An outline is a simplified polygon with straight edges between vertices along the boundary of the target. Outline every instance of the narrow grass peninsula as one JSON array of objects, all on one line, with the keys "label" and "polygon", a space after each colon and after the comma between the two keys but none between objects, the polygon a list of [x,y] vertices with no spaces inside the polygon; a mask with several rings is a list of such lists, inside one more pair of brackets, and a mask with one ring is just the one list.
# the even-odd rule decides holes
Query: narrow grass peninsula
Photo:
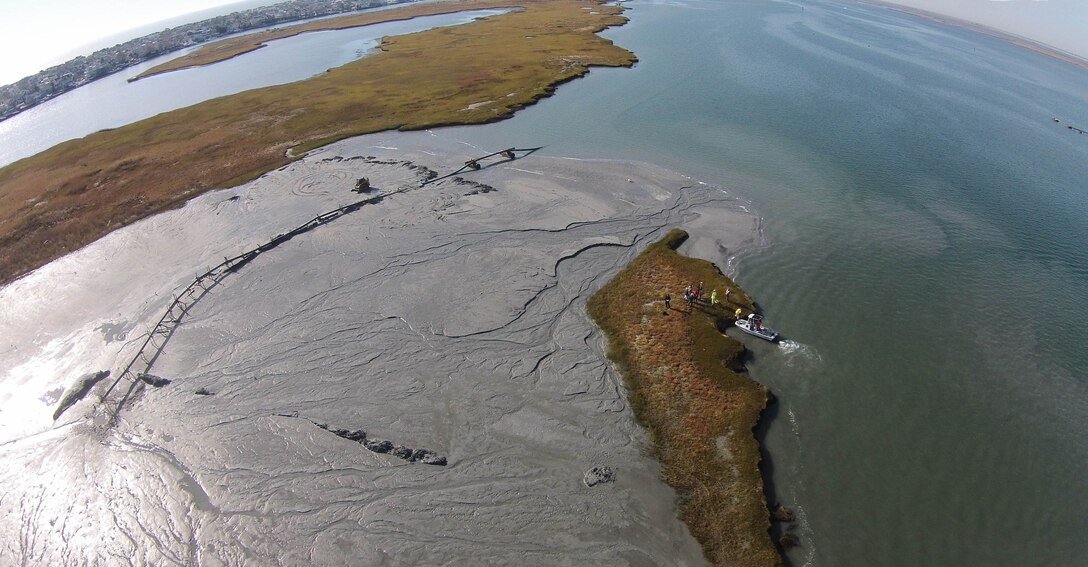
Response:
[{"label": "narrow grass peninsula", "polygon": [[[454,6],[461,10],[509,7],[514,11],[465,24],[383,39],[380,52],[303,81],[254,90],[212,100],[67,142],[0,169],[0,284],[7,283],[57,257],[81,247],[118,228],[155,213],[178,206],[199,193],[240,184],[287,163],[304,152],[351,136],[393,129],[409,130],[457,124],[476,124],[500,120],[552,93],[557,85],[586,74],[591,66],[632,66],[635,55],[596,34],[603,29],[625,23],[621,7],[594,0],[473,0],[431,4]],[[382,11],[388,19],[404,19],[408,7]]]},{"label": "narrow grass peninsula", "polygon": [[422,16],[446,14],[478,9],[516,6],[516,0],[497,3],[486,0],[463,0],[459,2],[426,2],[407,6],[393,10],[387,9],[370,10],[360,13],[322,19],[230,37],[211,42],[187,54],[170,60],[146,70],[129,80],[134,81],[151,76],[187,68],[214,64],[264,47],[269,42],[309,32],[346,29],[380,23],[405,20]]},{"label": "narrow grass peninsula", "polygon": [[[744,345],[720,332],[719,325],[731,324],[738,307],[745,316],[753,311],[752,299],[712,263],[679,255],[675,250],[689,235],[676,228],[654,244],[589,299],[588,312],[608,337],[608,354],[623,374],[635,417],[651,432],[655,453],[663,466],[665,480],[680,493],[680,515],[714,565],[745,566],[781,565],[781,560],[769,536],[770,520],[759,469],[760,449],[752,432],[768,399],[768,389],[740,374]],[[690,310],[680,295],[685,284],[703,282],[707,298],[715,288],[721,300],[726,289],[731,290],[728,302],[712,306],[702,302]],[[673,294],[672,309],[666,309],[662,300],[666,293]]]}]

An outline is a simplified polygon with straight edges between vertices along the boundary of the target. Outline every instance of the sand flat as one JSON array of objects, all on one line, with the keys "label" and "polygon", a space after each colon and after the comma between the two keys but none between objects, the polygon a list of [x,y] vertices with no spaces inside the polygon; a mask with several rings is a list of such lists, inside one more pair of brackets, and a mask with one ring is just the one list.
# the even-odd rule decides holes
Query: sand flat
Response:
[{"label": "sand flat", "polygon": [[[219,565],[278,560],[291,565],[487,563],[507,564],[702,565],[702,550],[676,517],[675,494],[659,480],[659,466],[647,453],[648,438],[633,420],[620,380],[603,357],[601,338],[584,313],[586,297],[671,226],[687,227],[697,250],[737,249],[755,239],[757,220],[726,192],[646,163],[564,159],[543,152],[391,196],[263,254],[196,303],[153,369],[172,384],[143,390],[127,404],[116,427],[104,428],[95,403],[107,379],[52,425],[51,393],[88,372],[121,366],[178,288],[224,257],[244,251],[323,212],[360,198],[349,190],[364,175],[381,193],[418,185],[425,167],[443,174],[484,153],[429,132],[375,134],[336,143],[243,186],[202,195],[183,207],[131,225],[0,290],[0,335],[13,338],[0,349],[0,395],[11,410],[0,413],[5,498],[0,504],[2,530],[21,537],[3,544],[0,554],[42,564],[83,557],[106,562],[132,558],[138,563]],[[364,430],[370,438],[433,451],[449,459],[445,467],[410,462],[337,436],[315,425]],[[616,482],[587,487],[582,476],[595,465],[613,468]]]}]

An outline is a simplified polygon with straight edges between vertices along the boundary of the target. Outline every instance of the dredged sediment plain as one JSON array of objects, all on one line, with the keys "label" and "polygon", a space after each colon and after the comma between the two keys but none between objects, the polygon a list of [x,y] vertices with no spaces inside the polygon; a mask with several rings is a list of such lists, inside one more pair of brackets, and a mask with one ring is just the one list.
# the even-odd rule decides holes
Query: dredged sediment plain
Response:
[{"label": "dredged sediment plain", "polygon": [[[359,199],[351,190],[357,177],[368,177],[378,194],[420,184],[425,167],[440,173],[456,170],[465,159],[489,152],[429,132],[377,134],[338,142],[245,185],[196,197],[185,206],[131,225],[0,289],[0,344],[2,424],[0,525],[8,537],[0,555],[16,562],[232,565],[248,562],[295,565],[496,563],[501,564],[697,565],[705,562],[698,544],[676,517],[675,494],[659,480],[659,468],[626,403],[622,383],[603,356],[603,340],[584,312],[586,298],[668,228],[683,226],[694,236],[683,251],[718,261],[756,240],[758,221],[735,196],[673,172],[642,163],[551,158],[546,151],[391,196],[262,254],[195,304],[152,370],[173,382],[160,388],[141,387],[109,428],[101,413],[102,382],[54,423],[51,417],[64,389],[81,374],[122,365],[171,299],[196,273],[328,210]],[[447,466],[431,466],[373,452],[318,427],[315,422],[433,451],[448,458]],[[595,466],[612,467],[616,481],[587,488],[582,475]]]}]

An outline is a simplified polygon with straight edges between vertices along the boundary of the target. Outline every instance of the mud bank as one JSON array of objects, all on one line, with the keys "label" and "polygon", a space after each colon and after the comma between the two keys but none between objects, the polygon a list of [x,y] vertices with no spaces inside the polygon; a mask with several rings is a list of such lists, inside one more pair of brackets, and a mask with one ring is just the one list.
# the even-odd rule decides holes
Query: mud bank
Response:
[{"label": "mud bank", "polygon": [[[677,518],[676,493],[667,485],[603,352],[605,342],[585,315],[585,300],[668,228],[685,226],[723,254],[752,242],[757,221],[725,192],[648,164],[567,159],[538,154],[392,195],[255,258],[195,304],[151,369],[172,381],[158,388],[140,388],[128,401],[114,427],[102,425],[103,381],[53,423],[57,389],[90,370],[115,367],[135,350],[177,290],[206,269],[314,216],[356,200],[354,181],[367,176],[378,195],[418,185],[426,171],[453,172],[468,158],[490,152],[425,132],[371,135],[334,144],[243,186],[200,196],[181,208],[135,223],[0,290],[0,335],[12,338],[0,347],[0,454],[7,497],[0,501],[0,531],[18,535],[0,544],[3,561],[49,564],[79,562],[223,565],[251,561],[292,565],[485,563],[698,565],[705,562],[700,545]],[[433,466],[373,450],[313,423],[359,428],[369,436],[445,456],[447,466]],[[587,484],[586,473],[597,468],[611,481]]]}]

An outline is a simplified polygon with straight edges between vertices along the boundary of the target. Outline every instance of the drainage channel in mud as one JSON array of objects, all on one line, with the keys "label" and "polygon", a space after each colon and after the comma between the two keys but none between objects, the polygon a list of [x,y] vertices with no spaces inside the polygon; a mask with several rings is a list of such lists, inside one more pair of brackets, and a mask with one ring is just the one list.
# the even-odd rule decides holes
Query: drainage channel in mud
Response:
[{"label": "drainage channel in mud", "polygon": [[[565,160],[534,155],[532,167],[492,167],[463,175],[468,183],[446,181],[388,199],[254,258],[237,278],[226,278],[188,314],[155,364],[155,374],[173,382],[133,396],[115,429],[105,435],[80,427],[81,401],[65,413],[64,435],[43,437],[3,454],[13,466],[0,476],[10,495],[0,503],[0,528],[25,535],[26,549],[4,548],[9,555],[43,563],[75,556],[104,562],[154,556],[156,564],[232,562],[239,557],[290,564],[497,562],[616,564],[702,562],[702,550],[675,516],[674,493],[661,483],[645,434],[632,420],[620,381],[602,355],[602,339],[584,314],[585,299],[663,230],[679,225],[733,250],[752,237],[756,221],[721,191],[645,164]],[[308,210],[334,209],[360,175],[380,187],[397,187],[415,177],[405,166],[362,163],[358,156],[407,161],[438,171],[454,170],[465,158],[450,154],[448,142],[419,133],[367,137],[341,142],[237,191],[235,202],[215,195],[131,229],[153,251],[161,238],[195,243],[172,261],[193,273],[219,239],[246,229],[250,244]],[[50,524],[72,516],[72,501],[94,512],[95,538],[58,540]],[[92,329],[118,317],[83,298],[78,325]],[[130,276],[113,283],[116,294],[139,293],[145,280]],[[169,264],[151,257],[140,268],[171,273]],[[111,270],[133,270],[122,249]],[[45,471],[32,479],[10,473],[26,467]],[[432,453],[447,466],[419,466]],[[240,219],[209,222],[217,212]],[[159,316],[144,307],[143,321]],[[139,313],[125,314],[128,329]],[[485,193],[471,182],[496,188]]]}]

